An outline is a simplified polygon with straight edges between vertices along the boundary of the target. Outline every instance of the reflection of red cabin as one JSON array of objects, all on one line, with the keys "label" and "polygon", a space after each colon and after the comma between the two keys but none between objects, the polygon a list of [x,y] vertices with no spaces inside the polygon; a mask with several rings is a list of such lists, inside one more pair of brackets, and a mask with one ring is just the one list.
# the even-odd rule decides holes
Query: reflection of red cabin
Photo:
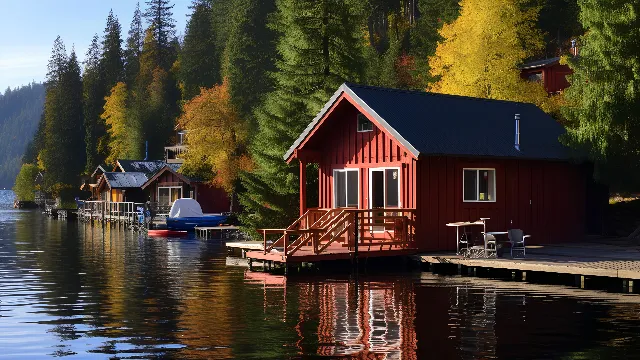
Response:
[{"label": "reflection of red cabin", "polygon": [[555,58],[540,60],[527,63],[520,67],[522,78],[531,81],[538,82],[542,82],[546,91],[551,94],[562,91],[570,85],[565,76],[570,75],[573,73],[571,69],[568,65],[560,64],[560,57],[555,57]]},{"label": "reflection of red cabin", "polygon": [[[488,231],[504,231],[510,228],[522,228],[537,243],[577,241],[584,238],[587,194],[587,186],[591,179],[588,167],[573,162],[567,149],[558,141],[565,129],[533,104],[528,104],[343,84],[283,157],[289,162],[297,160],[301,163],[301,214],[307,213],[305,168],[307,164],[316,163],[319,167],[319,207],[371,209],[367,214],[377,214],[376,208],[384,208],[386,212],[396,209],[415,209],[413,246],[419,250],[450,250],[456,248],[455,231],[445,226],[449,222],[477,220],[482,217],[491,218],[487,223]],[[307,236],[294,246],[303,247],[313,237]]]}]

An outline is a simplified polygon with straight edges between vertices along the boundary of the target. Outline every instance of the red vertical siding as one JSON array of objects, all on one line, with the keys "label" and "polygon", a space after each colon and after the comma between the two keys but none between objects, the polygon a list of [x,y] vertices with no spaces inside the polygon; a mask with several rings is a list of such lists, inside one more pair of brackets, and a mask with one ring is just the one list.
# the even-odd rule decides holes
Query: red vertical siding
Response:
[{"label": "red vertical siding", "polygon": [[400,199],[402,208],[415,208],[415,171],[416,161],[408,151],[397,141],[375,126],[372,132],[357,132],[357,115],[359,111],[352,105],[345,101],[336,108],[314,137],[306,146],[320,153],[321,157],[319,167],[319,206],[327,208],[333,207],[333,171],[337,169],[354,168],[359,170],[360,198],[359,202],[361,208],[369,207],[369,169],[381,167],[395,167],[400,169]]},{"label": "red vertical siding", "polygon": [[[531,243],[555,243],[582,240],[585,233],[585,202],[587,177],[580,167],[568,163],[544,161],[474,159],[447,157],[425,157],[418,160],[417,194],[417,242],[421,250],[455,250],[455,228],[445,227],[446,223],[457,221],[475,221],[482,217],[488,217],[487,227],[488,231],[505,231],[511,228],[520,228],[532,236]],[[468,203],[463,202],[463,168],[496,168],[496,202]]]}]

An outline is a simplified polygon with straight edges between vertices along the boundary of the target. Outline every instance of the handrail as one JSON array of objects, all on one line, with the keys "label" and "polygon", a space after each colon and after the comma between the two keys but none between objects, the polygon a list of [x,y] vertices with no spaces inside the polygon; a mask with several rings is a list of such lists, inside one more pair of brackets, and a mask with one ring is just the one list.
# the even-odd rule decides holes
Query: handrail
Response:
[{"label": "handrail", "polygon": [[[336,208],[334,209],[310,209],[285,229],[261,229],[263,236],[263,250],[265,255],[279,245],[283,247],[285,256],[292,256],[310,243],[313,254],[319,254],[326,250],[330,245],[344,238],[346,243],[342,246],[348,246],[351,250],[355,245],[355,232],[358,231],[358,245],[367,246],[385,246],[405,248],[409,248],[414,245],[415,225],[415,208],[384,208],[370,209]],[[267,235],[282,234],[278,239],[271,244],[267,244]],[[358,229],[353,228],[356,216],[358,220]],[[288,238],[292,235],[298,236],[292,241]],[[313,220],[313,216],[320,216]]]}]

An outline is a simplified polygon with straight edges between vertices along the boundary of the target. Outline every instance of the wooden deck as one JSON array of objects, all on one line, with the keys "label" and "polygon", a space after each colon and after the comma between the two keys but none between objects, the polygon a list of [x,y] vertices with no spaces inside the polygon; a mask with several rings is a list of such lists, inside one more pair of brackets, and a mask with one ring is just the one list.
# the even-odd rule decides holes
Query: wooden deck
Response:
[{"label": "wooden deck", "polygon": [[414,243],[415,230],[414,225],[415,209],[383,208],[369,209],[341,208],[325,209],[315,208],[308,210],[286,229],[261,229],[263,236],[263,251],[250,251],[245,254],[247,258],[264,262],[285,264],[337,260],[346,260],[358,258],[406,256],[417,253]]},{"label": "wooden deck", "polygon": [[[246,252],[246,258],[253,260],[264,261],[271,261],[275,263],[288,264],[292,264],[306,262],[313,262],[343,260],[349,260],[355,258],[355,252],[346,247],[338,246],[333,246],[316,255],[311,247],[304,247],[298,250],[295,255],[285,256],[283,252],[273,251],[265,254],[263,251],[250,251]],[[393,249],[375,250],[362,250],[358,251],[358,258],[390,257],[401,256],[408,256],[416,254],[418,250],[412,249]]]},{"label": "wooden deck", "polygon": [[422,262],[441,264],[454,264],[471,267],[552,273],[585,276],[615,278],[633,280],[640,280],[640,247],[621,242],[617,243],[593,242],[578,243],[527,247],[527,258],[468,259],[451,253],[432,253],[419,255]]}]

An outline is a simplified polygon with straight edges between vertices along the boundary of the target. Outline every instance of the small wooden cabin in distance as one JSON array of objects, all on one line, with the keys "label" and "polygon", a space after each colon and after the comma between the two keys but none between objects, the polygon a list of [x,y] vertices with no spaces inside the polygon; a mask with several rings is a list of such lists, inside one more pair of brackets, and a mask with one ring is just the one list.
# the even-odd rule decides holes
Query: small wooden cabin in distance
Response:
[{"label": "small wooden cabin in distance", "polygon": [[446,227],[446,223],[491,218],[487,222],[487,231],[505,231],[511,228],[519,228],[532,235],[531,241],[537,243],[557,243],[583,240],[586,232],[586,211],[592,174],[591,166],[573,160],[569,149],[560,143],[559,138],[565,131],[561,125],[534,105],[530,104],[364,86],[345,83],[335,93],[283,157],[288,162],[298,161],[300,165],[300,218],[308,211],[306,204],[306,164],[315,163],[319,165],[319,208],[398,209],[413,209],[413,248],[420,251],[455,250],[455,229]]}]

